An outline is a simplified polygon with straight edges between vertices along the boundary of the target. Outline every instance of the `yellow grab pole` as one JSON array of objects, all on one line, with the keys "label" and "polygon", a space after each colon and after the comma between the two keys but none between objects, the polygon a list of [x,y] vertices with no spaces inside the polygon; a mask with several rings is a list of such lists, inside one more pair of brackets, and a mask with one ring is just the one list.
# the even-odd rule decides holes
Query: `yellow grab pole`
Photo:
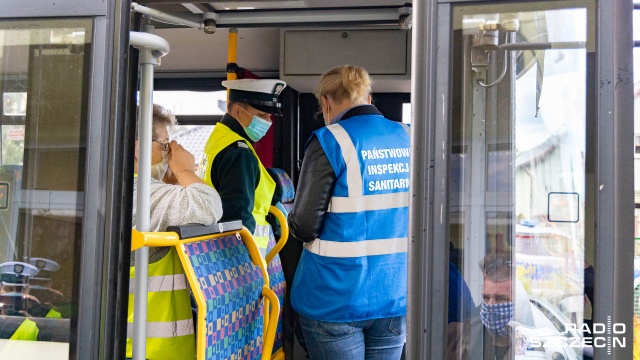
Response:
[{"label": "yellow grab pole", "polygon": [[[227,73],[227,80],[236,80],[237,78],[237,54],[237,38],[238,32],[237,28],[230,28],[228,35],[228,50]],[[229,91],[227,88],[227,102],[229,102]]]}]

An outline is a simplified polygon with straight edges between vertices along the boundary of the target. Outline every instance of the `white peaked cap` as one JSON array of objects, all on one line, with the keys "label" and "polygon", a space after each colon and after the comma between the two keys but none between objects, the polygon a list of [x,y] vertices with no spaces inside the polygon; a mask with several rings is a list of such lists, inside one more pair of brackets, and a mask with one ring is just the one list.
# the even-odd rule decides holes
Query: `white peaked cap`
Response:
[{"label": "white peaked cap", "polygon": [[286,86],[286,82],[276,79],[242,79],[238,80],[227,80],[222,82],[222,85],[229,89],[229,102],[241,102],[246,103],[259,110],[272,114],[281,115],[281,104],[278,100],[278,96]]}]

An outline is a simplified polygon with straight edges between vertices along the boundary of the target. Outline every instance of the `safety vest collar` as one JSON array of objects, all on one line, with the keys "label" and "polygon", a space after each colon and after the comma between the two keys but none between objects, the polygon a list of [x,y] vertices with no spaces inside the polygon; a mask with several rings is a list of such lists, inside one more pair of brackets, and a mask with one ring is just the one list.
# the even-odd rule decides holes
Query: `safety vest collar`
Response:
[{"label": "safety vest collar", "polygon": [[366,104],[364,105],[356,106],[350,109],[342,116],[340,120],[345,120],[352,117],[366,115],[375,115],[384,116],[374,105]]}]

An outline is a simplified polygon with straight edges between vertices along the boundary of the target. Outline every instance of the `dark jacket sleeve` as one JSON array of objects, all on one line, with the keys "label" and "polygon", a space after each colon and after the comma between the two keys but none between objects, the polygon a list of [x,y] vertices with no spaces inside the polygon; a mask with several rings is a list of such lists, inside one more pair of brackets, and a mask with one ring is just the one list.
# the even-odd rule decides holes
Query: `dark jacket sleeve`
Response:
[{"label": "dark jacket sleeve", "polygon": [[241,219],[244,226],[253,234],[256,224],[252,212],[254,205],[255,190],[259,181],[259,168],[257,160],[255,156],[250,149],[239,146],[235,143],[230,145],[219,153],[216,157],[212,165],[212,182],[219,194],[222,202],[223,214],[221,222]]},{"label": "dark jacket sleeve", "polygon": [[328,208],[336,181],[336,175],[330,164],[328,159],[317,138],[313,138],[309,143],[306,150],[299,179],[293,208],[288,217],[288,221],[291,233],[296,238],[306,242],[312,241],[318,237],[323,225],[324,216]]}]

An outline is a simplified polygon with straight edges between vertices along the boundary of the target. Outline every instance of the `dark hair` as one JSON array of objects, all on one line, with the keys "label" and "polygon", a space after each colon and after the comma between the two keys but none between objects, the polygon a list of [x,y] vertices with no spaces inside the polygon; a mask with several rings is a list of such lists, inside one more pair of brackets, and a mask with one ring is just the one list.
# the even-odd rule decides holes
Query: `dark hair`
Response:
[{"label": "dark hair", "polygon": [[227,112],[231,112],[234,105],[242,108],[246,110],[248,106],[249,105],[245,103],[240,101],[231,101],[227,103]]},{"label": "dark hair", "polygon": [[508,255],[498,254],[489,254],[481,261],[480,265],[485,279],[488,279],[493,282],[502,282],[511,280],[513,276],[513,264],[512,260]]},{"label": "dark hair", "polygon": [[[157,104],[153,104],[152,121],[152,138],[156,139],[155,129],[159,126],[166,126],[168,131],[176,122],[175,116],[169,111],[163,107]],[[136,140],[138,137],[138,117],[136,118],[136,128],[135,132]],[[139,106],[137,112],[137,117],[139,112]]]}]

